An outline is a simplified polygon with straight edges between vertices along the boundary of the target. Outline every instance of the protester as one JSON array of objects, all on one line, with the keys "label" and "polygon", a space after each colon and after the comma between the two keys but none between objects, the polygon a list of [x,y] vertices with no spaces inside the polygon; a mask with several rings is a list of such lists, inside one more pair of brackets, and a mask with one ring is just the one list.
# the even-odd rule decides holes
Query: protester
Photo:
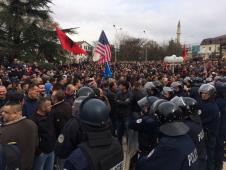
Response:
[{"label": "protester", "polygon": [[26,170],[31,170],[34,157],[35,153],[35,149],[38,144],[38,131],[37,127],[34,122],[30,120],[25,117],[22,116],[22,109],[21,105],[17,102],[7,102],[3,107],[2,112],[3,120],[4,122],[2,127],[0,127],[0,143],[3,144],[7,144],[13,142],[17,144],[21,154],[20,163],[21,161],[21,169]]}]

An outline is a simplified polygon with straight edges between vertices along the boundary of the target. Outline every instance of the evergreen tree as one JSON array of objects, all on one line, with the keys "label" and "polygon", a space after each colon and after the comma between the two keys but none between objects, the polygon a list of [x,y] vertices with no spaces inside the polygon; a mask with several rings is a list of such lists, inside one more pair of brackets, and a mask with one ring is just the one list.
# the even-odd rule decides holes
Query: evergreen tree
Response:
[{"label": "evergreen tree", "polygon": [[53,21],[50,15],[51,11],[49,6],[52,0],[2,0],[0,3],[0,57],[7,57],[10,61],[14,58],[21,59],[27,61],[44,61],[45,59],[52,62],[58,58],[63,56],[65,52],[61,48],[58,42],[55,31],[53,27]]}]

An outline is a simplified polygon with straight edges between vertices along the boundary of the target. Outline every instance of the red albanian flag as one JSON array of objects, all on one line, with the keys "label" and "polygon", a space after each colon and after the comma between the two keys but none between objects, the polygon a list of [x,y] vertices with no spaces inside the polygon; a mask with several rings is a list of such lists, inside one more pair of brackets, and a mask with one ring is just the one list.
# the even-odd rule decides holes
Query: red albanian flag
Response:
[{"label": "red albanian flag", "polygon": [[71,52],[76,55],[81,54],[86,54],[86,53],[82,48],[81,49],[79,45],[71,40],[60,28],[56,27],[56,32],[61,44],[62,48],[70,52]]},{"label": "red albanian flag", "polygon": [[184,62],[186,60],[187,56],[187,51],[185,47],[185,44],[182,51],[182,55]]}]

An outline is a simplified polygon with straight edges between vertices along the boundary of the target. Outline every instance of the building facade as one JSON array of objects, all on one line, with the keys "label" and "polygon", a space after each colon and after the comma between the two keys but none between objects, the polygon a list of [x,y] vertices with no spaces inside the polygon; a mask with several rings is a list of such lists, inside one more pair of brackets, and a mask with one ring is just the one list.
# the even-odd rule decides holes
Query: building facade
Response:
[{"label": "building facade", "polygon": [[80,41],[79,43],[78,41],[79,46],[84,50],[87,52],[88,56],[92,56],[93,46],[88,43],[89,42],[84,41]]},{"label": "building facade", "polygon": [[200,47],[200,55],[205,59],[213,59],[217,57],[226,57],[226,55],[225,51],[222,47],[222,45],[226,43],[226,35],[222,35],[224,36],[221,36],[213,38],[209,38],[202,40]]}]

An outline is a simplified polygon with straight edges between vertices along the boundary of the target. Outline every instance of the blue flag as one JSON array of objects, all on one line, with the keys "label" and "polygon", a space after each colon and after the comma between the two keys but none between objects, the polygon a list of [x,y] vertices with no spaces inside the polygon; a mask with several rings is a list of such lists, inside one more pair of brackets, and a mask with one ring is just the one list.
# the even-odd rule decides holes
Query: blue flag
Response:
[{"label": "blue flag", "polygon": [[104,78],[108,77],[112,77],[112,72],[108,63],[107,61],[105,64],[105,67],[103,75]]}]

